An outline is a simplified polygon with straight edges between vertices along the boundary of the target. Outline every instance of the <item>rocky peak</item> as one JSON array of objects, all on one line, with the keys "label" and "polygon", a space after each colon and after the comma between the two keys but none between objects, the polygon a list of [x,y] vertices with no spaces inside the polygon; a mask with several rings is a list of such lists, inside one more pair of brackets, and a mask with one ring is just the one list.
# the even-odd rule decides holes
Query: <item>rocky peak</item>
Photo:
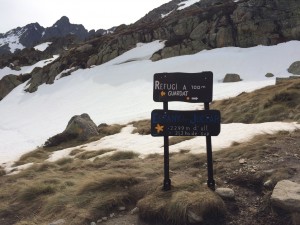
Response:
[{"label": "rocky peak", "polygon": [[71,25],[68,17],[64,16],[63,16],[52,26],[55,27],[60,27],[58,26],[64,27],[62,26],[67,26]]},{"label": "rocky peak", "polygon": [[37,44],[40,40],[45,29],[37,23],[32,23],[27,25],[23,28],[25,31],[21,36],[20,35],[19,42],[26,47],[32,47]]},{"label": "rocky peak", "polygon": [[52,26],[48,28],[46,28],[45,32],[42,38],[42,40],[47,40],[54,37],[64,37],[68,35],[74,35],[78,37],[78,38],[82,40],[88,37],[88,32],[84,27],[83,25],[75,24],[71,24],[68,17],[64,16],[63,16]]},{"label": "rocky peak", "polygon": [[9,54],[16,52],[17,50],[21,50],[25,48],[30,48],[34,46],[39,43],[48,41],[52,39],[63,38],[71,35],[79,40],[83,40],[90,36],[89,32],[85,29],[83,25],[77,24],[71,24],[68,17],[63,16],[55,23],[51,27],[45,28],[41,26],[37,23],[32,23],[27,25],[23,27],[18,27],[9,31],[4,34],[0,34],[0,55]]}]

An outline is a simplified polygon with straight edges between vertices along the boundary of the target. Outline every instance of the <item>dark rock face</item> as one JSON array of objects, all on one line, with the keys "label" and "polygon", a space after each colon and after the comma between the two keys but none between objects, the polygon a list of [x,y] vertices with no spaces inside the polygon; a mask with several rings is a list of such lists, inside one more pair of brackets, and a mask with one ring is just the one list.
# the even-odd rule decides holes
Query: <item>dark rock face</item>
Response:
[{"label": "dark rock face", "polygon": [[[50,84],[54,82],[56,75],[66,69],[77,68],[85,68],[94,65],[100,65],[110,60],[135,47],[138,42],[147,43],[156,40],[166,40],[165,47],[161,50],[153,54],[152,59],[153,61],[181,55],[193,54],[205,49],[210,49],[229,46],[246,47],[250,47],[260,45],[273,45],[291,40],[300,40],[300,1],[290,0],[241,0],[237,2],[230,0],[202,0],[189,7],[182,10],[176,10],[183,0],[174,0],[155,9],[134,24],[128,26],[122,25],[113,29],[114,33],[97,36],[95,31],[92,31],[93,38],[83,43],[76,43],[66,51],[62,51],[60,58],[40,71],[33,72],[29,87],[27,91],[31,92],[35,91],[40,84],[45,83]],[[75,28],[79,30],[78,36],[84,37],[83,33],[85,33],[80,25],[70,25],[68,18],[62,17],[52,28],[45,31],[45,37],[60,33],[62,35],[69,32]],[[166,14],[172,12],[161,19],[161,14]]]},{"label": "dark rock face", "polygon": [[68,18],[69,17],[64,16],[56,22],[53,26],[45,29],[45,32],[42,38],[42,40],[47,40],[54,37],[62,37],[72,34],[78,37],[79,39],[83,40],[88,37],[88,31],[85,29],[83,25],[71,24]]},{"label": "dark rock face", "polygon": [[[29,24],[23,27],[19,27],[9,31],[4,34],[0,34],[0,38],[7,38],[11,36],[17,37],[19,39],[19,43],[23,45],[24,47],[29,48],[33,47],[39,43],[45,42],[50,40],[53,38],[60,38],[65,37],[71,35],[75,37],[79,40],[83,40],[89,36],[89,32],[85,29],[83,25],[71,24],[69,20],[66,16],[64,16],[59,20],[51,27],[45,28],[36,23]],[[10,49],[8,44],[4,44],[6,45],[0,46],[0,54],[11,54]],[[98,30],[96,34],[102,34],[101,31],[103,30]]]},{"label": "dark rock face", "polygon": [[[236,2],[229,0],[220,0],[208,1],[203,0],[181,11],[174,11],[168,16],[159,21],[159,28],[154,27],[152,33],[153,39],[161,39],[168,40],[167,45],[160,53],[160,57],[156,54],[155,59],[164,58],[180,55],[195,53],[204,49],[208,49],[229,46],[250,47],[258,45],[271,45],[290,40],[300,40],[300,17],[298,11],[300,7],[300,3],[292,0],[288,1],[276,0],[278,1],[256,0],[248,0]],[[147,15],[140,21],[147,21]],[[158,8],[153,11],[159,12],[156,16],[161,13]],[[292,17],[288,15],[299,15]]]},{"label": "dark rock face", "polygon": [[41,60],[46,58],[50,58],[50,55],[45,52],[40,52],[36,50],[33,48],[26,48],[18,52],[18,54],[11,55],[7,55],[2,57],[0,57],[0,68],[9,67],[11,67],[11,64],[14,64],[14,66],[18,66],[20,67],[25,66],[32,65]]},{"label": "dark rock face", "polygon": [[38,43],[39,43],[40,40],[42,36],[42,34],[45,30],[45,28],[44,28],[37,23],[34,23],[27,25],[24,27],[25,33],[20,36],[20,43],[24,45],[26,47],[32,47]]},{"label": "dark rock face", "polygon": [[99,134],[97,130],[98,130],[96,125],[91,119],[88,114],[84,113],[85,114],[73,116],[68,123],[67,127],[66,128],[63,132],[52,137],[47,140],[44,145],[46,147],[56,146],[64,142],[67,142],[71,140],[75,139],[79,141],[85,141],[94,136],[96,136]]},{"label": "dark rock face", "polygon": [[14,75],[5,75],[0,81],[0,100],[1,100],[10,92],[16,87],[22,83],[18,78],[18,76]]},{"label": "dark rock face", "polygon": [[21,84],[25,82],[31,78],[31,76],[30,74],[18,75],[19,76],[10,74],[3,77],[0,81],[0,101],[16,87]]}]

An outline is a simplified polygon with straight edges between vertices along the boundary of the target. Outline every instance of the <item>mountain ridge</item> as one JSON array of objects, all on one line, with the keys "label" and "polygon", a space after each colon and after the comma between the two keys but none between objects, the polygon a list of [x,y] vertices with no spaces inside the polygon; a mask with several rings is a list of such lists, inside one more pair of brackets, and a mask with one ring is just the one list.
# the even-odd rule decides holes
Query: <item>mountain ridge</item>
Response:
[{"label": "mountain ridge", "polygon": [[[28,83],[26,92],[35,92],[42,83],[51,84],[55,81],[55,77],[64,71],[73,68],[73,70],[88,68],[95,65],[100,65],[109,61],[129,50],[135,47],[137,43],[148,43],[156,40],[165,41],[165,47],[159,50],[152,55],[151,60],[155,61],[176,56],[194,54],[203,50],[233,46],[245,48],[260,45],[274,45],[292,40],[300,40],[300,14],[299,16],[300,3],[292,0],[283,1],[283,0],[270,1],[264,0],[215,0],[211,1],[207,0],[202,0],[190,5],[186,1],[178,0],[173,0],[151,11],[135,23],[128,25],[121,25],[117,27],[111,32],[106,31],[99,36],[93,35],[87,40],[79,42],[73,41],[68,45],[67,50],[59,50],[60,57],[53,63],[31,73],[32,78]],[[53,30],[57,30],[55,26],[69,22],[67,18],[61,18],[61,21],[54,25]],[[9,65],[9,60],[2,65]],[[161,15],[162,12],[167,14]],[[43,74],[42,78],[39,74]]]},{"label": "mountain ridge", "polygon": [[40,43],[48,41],[54,38],[63,38],[69,35],[71,35],[81,41],[85,40],[87,38],[97,35],[101,35],[105,34],[108,30],[100,29],[96,31],[92,30],[88,31],[82,24],[72,24],[67,16],[63,16],[58,20],[50,27],[45,28],[37,22],[28,24],[22,27],[18,27],[11,30],[3,34],[0,34],[0,54],[9,54],[14,53],[19,50],[26,48],[30,48]]}]

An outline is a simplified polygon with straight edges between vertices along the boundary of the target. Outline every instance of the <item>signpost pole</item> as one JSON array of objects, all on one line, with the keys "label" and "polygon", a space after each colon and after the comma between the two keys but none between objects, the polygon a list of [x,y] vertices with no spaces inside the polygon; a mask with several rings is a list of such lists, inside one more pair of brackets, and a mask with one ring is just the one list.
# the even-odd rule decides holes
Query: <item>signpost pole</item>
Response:
[{"label": "signpost pole", "polygon": [[[163,190],[166,191],[167,191],[171,189],[171,181],[169,175],[169,139],[168,135],[165,135],[164,138],[164,173]],[[163,102],[163,108],[166,112],[168,109],[168,102]]]},{"label": "signpost pole", "polygon": [[[214,191],[215,189],[215,181],[213,175],[213,166],[212,149],[211,136],[206,136],[207,155],[207,166],[208,176],[207,185],[210,189]],[[205,110],[209,110],[209,103],[207,102],[204,103],[204,108]]]},{"label": "signpost pole", "polygon": [[[209,104],[212,100],[213,94],[213,73],[210,71],[205,71],[200,73],[158,73],[154,74],[153,93],[153,100],[157,102],[163,102],[163,110],[153,110],[151,114],[151,134],[156,137],[160,136],[164,136],[164,173],[163,190],[167,191],[171,189],[171,181],[169,175],[169,136],[206,136],[207,156],[207,165],[208,177],[207,184],[210,189],[215,190],[215,183],[213,175],[213,164],[212,149],[211,136],[217,136],[220,132],[220,125],[221,119],[220,112],[216,110],[209,110]],[[194,103],[203,102],[205,110],[187,111],[180,111],[168,110],[168,101],[180,101]]]}]

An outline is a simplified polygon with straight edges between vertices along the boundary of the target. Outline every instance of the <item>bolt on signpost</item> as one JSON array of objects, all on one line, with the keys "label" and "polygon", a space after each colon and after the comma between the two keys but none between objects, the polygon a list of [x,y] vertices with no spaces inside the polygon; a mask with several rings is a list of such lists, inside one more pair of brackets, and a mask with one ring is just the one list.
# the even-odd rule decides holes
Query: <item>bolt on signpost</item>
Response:
[{"label": "bolt on signpost", "polygon": [[[207,156],[207,165],[208,177],[207,184],[210,189],[215,190],[215,182],[213,176],[213,168],[212,151],[211,136],[217,136],[220,132],[221,115],[219,111],[215,110],[209,110],[209,104],[212,100],[212,96],[213,76],[212,72],[203,72],[199,73],[160,73],[154,74],[154,84],[153,99],[157,102],[163,102],[163,110],[153,110],[151,114],[151,133],[153,137],[164,136],[164,175],[163,190],[167,191],[171,189],[171,181],[169,175],[169,136],[206,136]],[[204,102],[204,110],[184,111],[168,110],[168,101],[180,101],[194,103]]]}]

